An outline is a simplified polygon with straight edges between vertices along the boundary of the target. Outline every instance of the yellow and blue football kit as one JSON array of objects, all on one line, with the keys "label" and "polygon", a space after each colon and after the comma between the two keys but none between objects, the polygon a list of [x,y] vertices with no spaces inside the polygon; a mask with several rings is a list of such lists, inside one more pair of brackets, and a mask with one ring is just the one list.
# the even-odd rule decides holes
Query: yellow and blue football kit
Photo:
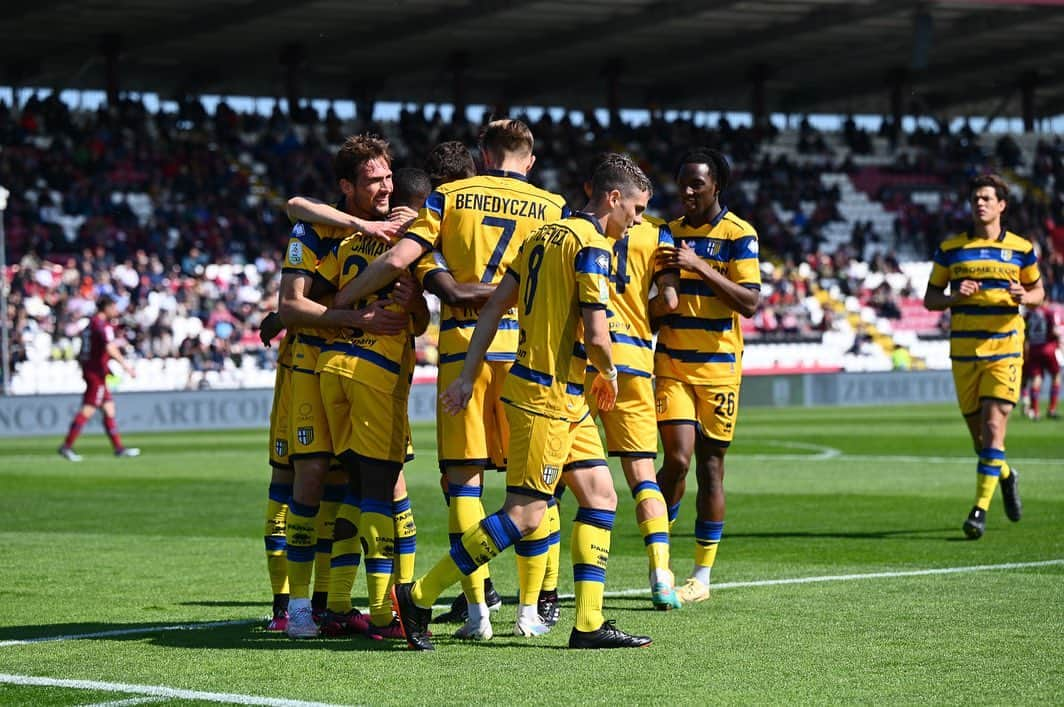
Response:
[{"label": "yellow and blue football kit", "polygon": [[[995,400],[1015,405],[1020,397],[1024,332],[1025,325],[1017,304],[1009,293],[1010,283],[1017,282],[1029,288],[1041,278],[1037,258],[1031,241],[1003,229],[997,238],[980,238],[964,233],[945,240],[935,252],[929,285],[941,289],[958,287],[963,280],[974,280],[980,289],[950,306],[950,352],[957,399],[962,414],[967,418],[979,414],[983,400]],[[1000,479],[1007,479],[1012,475],[1004,450],[988,446],[978,449],[976,507],[987,511]]]},{"label": "yellow and blue football kit", "polygon": [[289,430],[291,399],[291,387],[290,383],[292,362],[292,352],[295,336],[287,333],[278,345],[277,368],[275,376],[274,395],[270,413],[269,434],[270,445],[269,456],[270,466],[280,469],[292,469],[289,458],[290,440]]},{"label": "yellow and blue football kit", "polygon": [[[528,233],[544,223],[562,218],[568,212],[562,197],[531,185],[523,174],[489,170],[485,174],[440,185],[429,197],[405,237],[420,243],[427,252],[415,271],[420,282],[439,270],[448,270],[458,283],[498,284]],[[499,391],[517,351],[518,317],[513,309],[503,317],[485,358],[486,364],[475,381],[471,402],[462,413],[452,416],[437,408],[437,445],[441,470],[451,466],[473,465],[488,468],[504,468],[507,443],[506,420],[499,402]],[[478,316],[476,309],[443,304],[440,321],[438,388],[443,391],[459,375]]]},{"label": "yellow and blue football kit", "polygon": [[[720,301],[708,283],[694,272],[681,271],[678,309],[662,318],[655,354],[657,424],[696,424],[704,438],[718,446],[727,447],[732,440],[737,416],[743,342],[739,314]],[[716,218],[697,228],[689,226],[683,217],[672,222],[668,226],[675,243],[686,242],[708,264],[733,282],[752,289],[761,289],[757,234],[752,226],[724,208]]]},{"label": "yellow and blue football kit", "polygon": [[963,298],[950,307],[950,351],[958,401],[962,414],[967,416],[978,413],[981,399],[995,399],[1014,404],[1019,400],[1024,334],[1024,325],[1017,303],[1012,300],[1008,290],[1010,283],[1018,282],[1026,286],[1032,285],[1040,279],[1037,258],[1030,242],[1014,233],[1003,231],[998,238],[977,238],[961,234],[945,240],[934,255],[929,285],[943,289],[948,285],[955,289],[964,280],[974,280],[980,287],[973,295]]}]

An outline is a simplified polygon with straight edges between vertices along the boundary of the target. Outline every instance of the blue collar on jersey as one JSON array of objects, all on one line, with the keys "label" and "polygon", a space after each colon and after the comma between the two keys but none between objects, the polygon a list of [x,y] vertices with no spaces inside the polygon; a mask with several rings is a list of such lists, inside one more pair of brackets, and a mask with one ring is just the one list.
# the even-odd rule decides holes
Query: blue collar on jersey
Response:
[{"label": "blue collar on jersey", "polygon": [[582,218],[592,223],[600,234],[604,236],[606,235],[604,230],[598,220],[592,215],[586,212],[580,211],[574,211],[570,217]]},{"label": "blue collar on jersey", "polygon": [[[1001,232],[998,237],[994,240],[1001,242],[1005,240],[1007,230],[1005,227],[1001,227]],[[971,229],[969,229],[964,233],[969,240],[975,237]]]},{"label": "blue collar on jersey", "polygon": [[[728,208],[724,205],[718,215],[709,221],[709,225],[715,228],[728,212]],[[686,216],[685,215],[683,221],[686,226],[687,222]]]},{"label": "blue collar on jersey", "polygon": [[504,170],[488,169],[482,173],[486,176],[492,176],[513,178],[521,181],[528,182],[528,176],[517,172]]}]

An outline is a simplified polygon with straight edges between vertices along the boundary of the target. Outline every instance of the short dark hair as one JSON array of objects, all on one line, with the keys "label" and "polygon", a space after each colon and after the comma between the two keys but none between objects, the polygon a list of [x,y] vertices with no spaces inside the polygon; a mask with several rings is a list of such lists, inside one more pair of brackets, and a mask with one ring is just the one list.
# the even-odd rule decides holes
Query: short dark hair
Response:
[{"label": "short dark hair", "polygon": [[363,164],[377,158],[382,158],[391,165],[390,146],[388,141],[379,135],[367,133],[348,137],[335,155],[333,165],[337,181],[345,179],[353,183],[356,181],[358,173]]},{"label": "short dark hair", "polygon": [[117,300],[111,295],[107,294],[102,294],[96,301],[96,308],[98,312],[101,312],[108,307],[117,304]]},{"label": "short dark hair", "polygon": [[979,175],[970,180],[968,193],[969,199],[973,196],[978,189],[986,187],[993,188],[998,199],[1002,201],[1008,201],[1009,191],[1008,185],[1000,175],[993,173],[988,173]]},{"label": "short dark hair", "polygon": [[424,170],[413,167],[405,167],[396,170],[393,174],[393,191],[391,195],[391,206],[406,206],[416,210],[420,208],[433,189],[428,175]]},{"label": "short dark hair", "polygon": [[483,149],[499,162],[507,154],[531,155],[534,147],[534,139],[531,130],[523,121],[516,119],[500,119],[491,121],[484,128],[480,136],[480,142]]},{"label": "short dark hair", "polygon": [[434,188],[441,184],[459,179],[475,176],[476,168],[472,155],[466,145],[458,141],[447,141],[438,144],[431,150],[425,161],[425,169]]},{"label": "short dark hair", "polygon": [[677,174],[685,164],[706,164],[713,179],[717,186],[720,193],[724,192],[730,184],[731,169],[727,159],[723,153],[715,148],[699,147],[688,151],[682,156],[677,168]]},{"label": "short dark hair", "polygon": [[617,153],[605,153],[592,174],[591,181],[591,197],[597,197],[616,189],[624,193],[629,193],[633,191],[651,191],[651,183],[645,174],[629,156]]}]

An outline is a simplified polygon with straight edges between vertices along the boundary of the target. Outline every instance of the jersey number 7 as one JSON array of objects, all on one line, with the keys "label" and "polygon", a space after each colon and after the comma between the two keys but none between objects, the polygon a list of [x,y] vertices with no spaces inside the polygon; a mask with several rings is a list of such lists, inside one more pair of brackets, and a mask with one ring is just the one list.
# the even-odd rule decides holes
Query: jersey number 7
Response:
[{"label": "jersey number 7", "polygon": [[482,226],[501,228],[502,232],[498,242],[488,262],[484,273],[481,279],[481,283],[489,283],[493,282],[500,264],[509,244],[513,237],[517,224],[516,220],[489,216],[485,216],[482,221]]}]

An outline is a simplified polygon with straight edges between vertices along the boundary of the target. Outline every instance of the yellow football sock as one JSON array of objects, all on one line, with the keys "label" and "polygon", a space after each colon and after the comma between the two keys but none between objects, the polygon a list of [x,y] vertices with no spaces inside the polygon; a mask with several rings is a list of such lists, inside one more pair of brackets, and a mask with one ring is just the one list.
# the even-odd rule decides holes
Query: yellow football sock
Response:
[{"label": "yellow football sock", "polygon": [[318,513],[318,507],[304,505],[294,500],[290,501],[286,527],[286,551],[290,593],[292,599],[309,599],[311,575],[313,570],[317,537],[317,528],[315,519]]},{"label": "yellow football sock", "polygon": [[389,625],[393,618],[389,590],[393,568],[394,550],[394,532],[395,526],[392,514],[392,502],[363,498],[362,502],[359,532],[365,545],[365,569],[369,607],[372,623],[377,626]]},{"label": "yellow football sock", "polygon": [[335,520],[337,516],[338,509],[346,491],[346,485],[325,485],[323,496],[316,519],[317,540],[314,567],[314,574],[313,591],[315,595],[321,595],[327,593],[329,589],[329,580]]},{"label": "yellow football sock", "polygon": [[526,605],[536,605],[542,586],[546,568],[549,545],[549,520],[545,513],[540,525],[533,531],[515,543],[515,550],[519,584],[519,604]]},{"label": "yellow football sock", "polygon": [[266,513],[264,537],[268,573],[273,595],[288,594],[289,590],[286,553],[286,523],[288,503],[291,497],[292,484],[270,483]]},{"label": "yellow football sock", "polygon": [[[468,529],[477,525],[486,516],[481,500],[482,486],[449,484],[448,489],[449,500],[448,513],[448,524],[452,548],[461,542],[462,534]],[[480,604],[485,602],[484,580],[490,576],[486,564],[461,579],[462,590],[469,604]]]},{"label": "yellow football sock", "polygon": [[696,521],[695,538],[696,538],[695,557],[695,567],[712,567],[714,562],[721,539],[724,521]]},{"label": "yellow football sock", "polygon": [[602,610],[607,561],[610,547],[611,534],[615,513],[607,510],[579,508],[573,527],[571,543],[576,611],[575,628],[580,631],[593,631],[599,629],[604,622]]},{"label": "yellow football sock", "polygon": [[648,508],[658,511],[638,524],[644,540],[645,547],[648,557],[650,571],[670,569],[670,552],[669,539],[670,527],[665,500],[656,482],[652,481],[642,481],[633,490],[633,496],[637,508]]},{"label": "yellow football sock", "polygon": [[549,502],[545,516],[548,527],[548,546],[545,569],[542,585],[542,591],[556,591],[558,586],[560,565],[560,509],[556,498]]},{"label": "yellow football sock", "polygon": [[338,538],[334,539],[328,590],[328,610],[340,613],[346,613],[352,609],[351,595],[361,560],[361,543],[358,531],[361,514],[359,498],[348,495],[340,506],[336,518]]},{"label": "yellow football sock", "polygon": [[980,452],[977,467],[977,484],[975,505],[985,511],[989,509],[994,492],[1001,478],[1008,478],[1011,474],[1011,470],[1006,460],[1004,450],[985,448]]},{"label": "yellow football sock", "polygon": [[478,567],[485,564],[522,537],[517,528],[503,511],[498,511],[466,531],[463,535],[460,544],[453,545],[449,554],[443,558],[423,577],[414,584],[411,594],[415,604],[423,608],[430,608],[444,590],[454,584],[464,575],[470,574]]},{"label": "yellow football sock", "polygon": [[400,499],[393,500],[393,514],[395,529],[395,566],[394,571],[396,583],[408,583],[414,580],[414,574],[417,538],[417,532],[409,496],[404,496]]}]

